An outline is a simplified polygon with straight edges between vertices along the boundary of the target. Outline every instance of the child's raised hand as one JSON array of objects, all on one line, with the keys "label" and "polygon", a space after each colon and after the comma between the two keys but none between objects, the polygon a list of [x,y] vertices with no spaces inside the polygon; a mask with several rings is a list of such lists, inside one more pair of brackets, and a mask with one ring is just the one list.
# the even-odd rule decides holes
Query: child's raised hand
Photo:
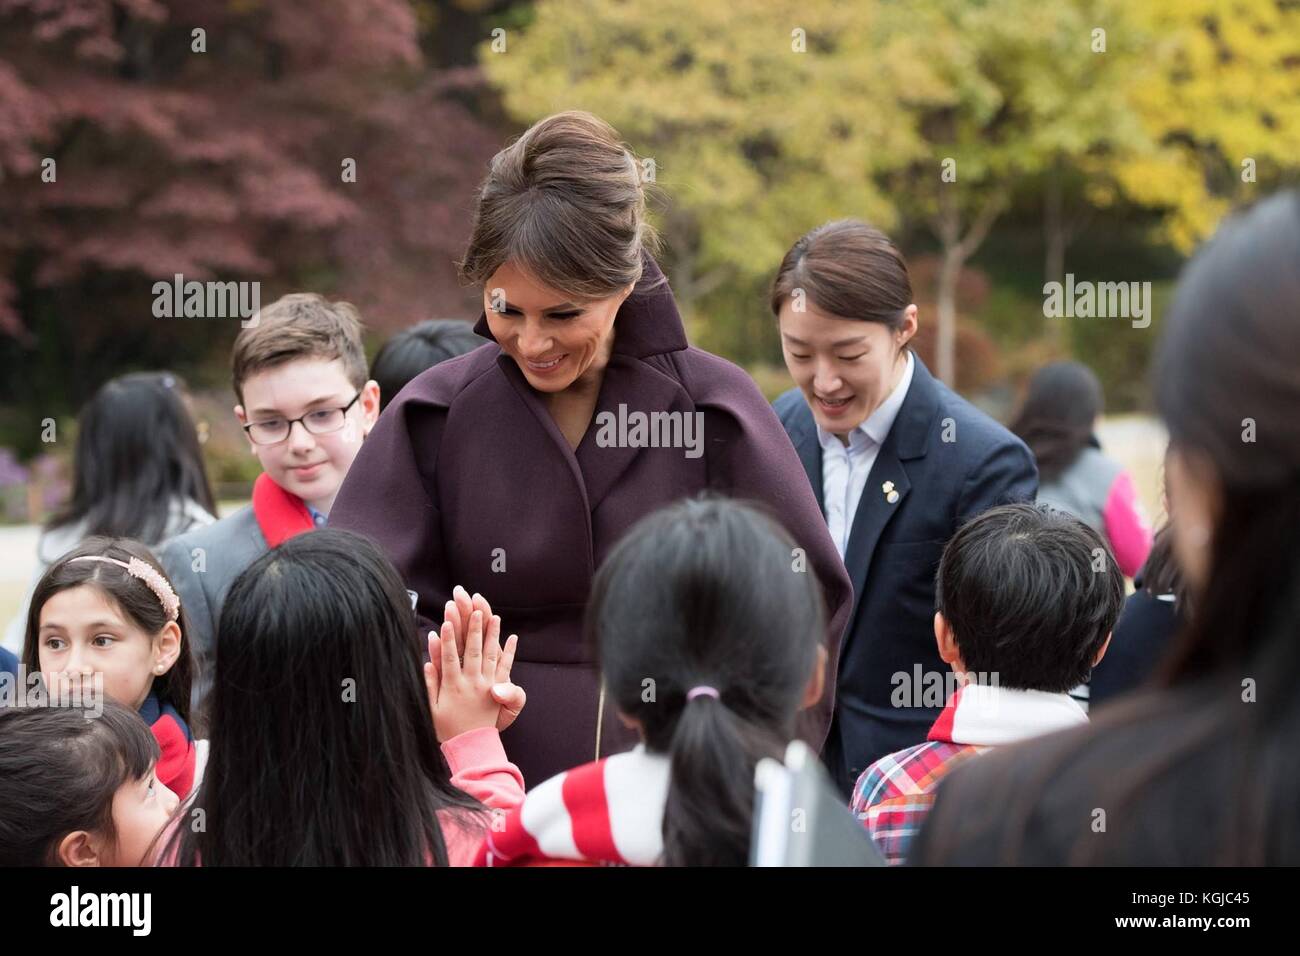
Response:
[{"label": "child's raised hand", "polygon": [[437,737],[441,743],[472,729],[492,726],[502,731],[511,724],[526,702],[525,691],[509,682],[518,637],[512,634],[503,650],[499,642],[501,619],[493,615],[486,618],[486,638],[484,634],[485,617],[481,611],[475,610],[468,614],[463,661],[458,653],[455,629],[450,621],[444,621],[441,636],[430,633],[429,640],[430,661],[424,665],[424,675]]},{"label": "child's raised hand", "polygon": [[477,593],[472,595],[463,587],[458,585],[453,588],[452,599],[446,602],[444,609],[444,619],[452,624],[454,636],[459,656],[463,657],[465,652],[468,622],[472,612],[476,610],[482,613],[484,621],[490,620],[493,614],[490,604],[483,596]]}]

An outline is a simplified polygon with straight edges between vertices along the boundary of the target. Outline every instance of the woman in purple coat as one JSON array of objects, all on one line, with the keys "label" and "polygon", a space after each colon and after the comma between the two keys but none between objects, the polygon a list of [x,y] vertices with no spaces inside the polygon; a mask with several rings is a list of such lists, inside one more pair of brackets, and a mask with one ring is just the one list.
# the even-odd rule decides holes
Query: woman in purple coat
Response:
[{"label": "woman in purple coat", "polygon": [[[786,526],[799,546],[791,555],[791,572],[817,574],[828,609],[827,676],[832,679],[852,597],[851,586],[794,450],[775,414],[747,374],[727,361],[689,346],[671,291],[647,248],[652,242],[639,166],[609,126],[587,113],[568,112],[540,121],[494,158],[479,195],[473,231],[461,271],[465,280],[483,286],[484,313],[475,330],[491,342],[420,374],[391,401],[354,462],[330,515],[330,524],[369,534],[387,552],[413,592],[421,634],[442,623],[444,605],[458,584],[483,596],[519,640],[513,679],[528,693],[528,706],[503,737],[507,751],[531,782],[632,746],[637,738],[605,703],[593,649],[583,638],[582,619],[595,569],[628,527],[656,508],[706,490],[760,502]],[[829,728],[834,681],[828,678],[826,697],[809,714],[800,734],[819,748]],[[645,692],[668,699],[688,691],[646,675]],[[711,674],[700,672],[693,683],[708,685]]]}]

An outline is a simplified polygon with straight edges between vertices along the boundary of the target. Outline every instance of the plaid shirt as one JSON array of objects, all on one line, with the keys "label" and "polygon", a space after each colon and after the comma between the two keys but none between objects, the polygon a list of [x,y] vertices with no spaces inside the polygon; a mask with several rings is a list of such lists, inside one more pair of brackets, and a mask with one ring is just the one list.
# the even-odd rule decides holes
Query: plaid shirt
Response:
[{"label": "plaid shirt", "polygon": [[860,776],[854,788],[851,807],[889,863],[896,864],[903,862],[934,801],[939,781],[953,768],[969,757],[985,751],[988,747],[940,741],[928,741],[879,759]]},{"label": "plaid shirt", "polygon": [[969,684],[955,691],[930,730],[926,742],[878,759],[860,776],[854,788],[851,808],[891,865],[903,862],[933,803],[940,781],[956,766],[991,747],[1086,723],[1087,713],[1066,694]]}]

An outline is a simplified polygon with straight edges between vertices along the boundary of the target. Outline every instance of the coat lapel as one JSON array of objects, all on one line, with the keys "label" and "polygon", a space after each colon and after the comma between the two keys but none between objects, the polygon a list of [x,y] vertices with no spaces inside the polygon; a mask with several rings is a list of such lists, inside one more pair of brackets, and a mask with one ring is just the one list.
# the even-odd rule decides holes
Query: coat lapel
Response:
[{"label": "coat lapel", "polygon": [[[577,449],[572,449],[554,421],[543,399],[533,390],[513,359],[503,352],[497,360],[504,374],[532,411],[546,434],[569,463],[590,515],[639,454],[683,454],[681,449],[648,448],[614,445],[603,447],[597,443],[600,413],[609,411],[618,422],[620,404],[629,413],[675,411],[689,414],[695,410],[680,383],[642,361],[649,356],[686,349],[689,345],[672,292],[653,257],[643,254],[643,280],[621,306],[615,320],[615,338],[610,362],[603,376],[593,418]],[[474,328],[477,334],[492,339],[485,311]]]},{"label": "coat lapel", "polygon": [[845,556],[845,563],[854,587],[854,606],[849,621],[855,620],[858,605],[865,590],[868,571],[880,536],[891,519],[901,509],[912,488],[904,461],[925,457],[933,418],[938,408],[938,392],[935,382],[919,357],[914,355],[915,366],[912,381],[899,413],[876,458],[863,491],[853,522]]},{"label": "coat lapel", "polygon": [[798,410],[794,417],[790,434],[791,441],[808,478],[820,510],[825,514],[822,450],[812,413],[805,402],[801,400]]},{"label": "coat lapel", "polygon": [[694,405],[678,382],[652,369],[637,359],[616,352],[611,358],[603,379],[593,419],[574,454],[584,477],[589,504],[594,512],[639,455],[669,455],[680,458],[685,454],[682,448],[637,447],[629,444],[599,444],[603,416],[611,416],[615,427],[630,414],[637,413],[647,416],[656,412],[677,412],[683,415],[694,415]]}]

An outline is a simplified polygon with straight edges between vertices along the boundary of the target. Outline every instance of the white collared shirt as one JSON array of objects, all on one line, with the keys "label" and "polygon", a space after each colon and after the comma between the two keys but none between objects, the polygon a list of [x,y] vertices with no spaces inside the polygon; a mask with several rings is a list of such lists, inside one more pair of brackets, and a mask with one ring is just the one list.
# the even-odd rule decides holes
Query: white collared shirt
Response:
[{"label": "white collared shirt", "polygon": [[905,371],[898,383],[881,405],[849,434],[849,443],[847,448],[840,438],[817,425],[818,438],[822,447],[824,501],[828,528],[840,556],[844,558],[854,518],[867,480],[882,444],[894,424],[911,383],[914,369],[914,359],[909,349]]}]

